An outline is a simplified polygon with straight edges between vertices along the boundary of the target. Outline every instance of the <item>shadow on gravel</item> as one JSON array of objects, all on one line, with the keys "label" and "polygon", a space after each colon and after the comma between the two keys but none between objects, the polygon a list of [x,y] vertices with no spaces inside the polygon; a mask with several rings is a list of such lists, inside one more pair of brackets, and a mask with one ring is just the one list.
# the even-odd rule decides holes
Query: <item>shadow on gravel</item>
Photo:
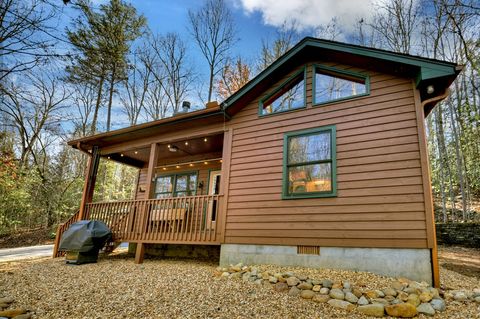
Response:
[{"label": "shadow on gravel", "polygon": [[440,261],[440,266],[444,268],[461,274],[466,276],[473,277],[480,279],[480,267],[473,265],[466,264],[453,262],[445,261]]}]

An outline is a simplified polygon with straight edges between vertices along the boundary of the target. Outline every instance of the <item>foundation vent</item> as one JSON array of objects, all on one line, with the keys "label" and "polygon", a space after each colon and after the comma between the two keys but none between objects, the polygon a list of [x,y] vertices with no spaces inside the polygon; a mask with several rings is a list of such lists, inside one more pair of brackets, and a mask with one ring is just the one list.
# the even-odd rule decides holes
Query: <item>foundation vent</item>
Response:
[{"label": "foundation vent", "polygon": [[297,254],[301,254],[316,255],[320,255],[320,247],[318,246],[297,246]]}]

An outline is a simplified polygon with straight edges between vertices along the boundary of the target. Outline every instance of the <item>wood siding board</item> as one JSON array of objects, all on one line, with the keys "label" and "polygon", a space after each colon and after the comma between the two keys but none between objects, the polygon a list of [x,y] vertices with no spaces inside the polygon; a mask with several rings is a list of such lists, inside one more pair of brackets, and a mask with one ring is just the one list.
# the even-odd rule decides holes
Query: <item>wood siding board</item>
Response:
[{"label": "wood siding board", "polygon": [[292,241],[292,238],[284,237],[280,235],[269,237],[253,237],[233,236],[229,235],[226,239],[226,243],[245,244],[276,245],[315,245],[327,247],[353,247],[392,248],[403,248],[407,247],[412,248],[425,248],[426,243],[426,239],[415,239],[409,238],[393,239],[375,238],[374,240],[362,238],[349,239],[339,238],[296,238]]}]

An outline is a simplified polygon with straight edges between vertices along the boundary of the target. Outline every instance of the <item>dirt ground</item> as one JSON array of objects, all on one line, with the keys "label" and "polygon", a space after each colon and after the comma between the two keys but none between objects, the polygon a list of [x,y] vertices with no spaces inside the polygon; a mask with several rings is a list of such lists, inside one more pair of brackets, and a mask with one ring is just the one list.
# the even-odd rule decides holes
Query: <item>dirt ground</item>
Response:
[{"label": "dirt ground", "polygon": [[0,248],[11,248],[31,246],[38,245],[53,244],[54,240],[50,238],[51,229],[46,228],[39,229],[12,234],[6,235],[0,235]]},{"label": "dirt ground", "polygon": [[440,267],[450,270],[469,277],[474,277],[480,280],[480,249],[473,248],[469,248],[454,246],[439,246],[438,252],[439,262]]}]

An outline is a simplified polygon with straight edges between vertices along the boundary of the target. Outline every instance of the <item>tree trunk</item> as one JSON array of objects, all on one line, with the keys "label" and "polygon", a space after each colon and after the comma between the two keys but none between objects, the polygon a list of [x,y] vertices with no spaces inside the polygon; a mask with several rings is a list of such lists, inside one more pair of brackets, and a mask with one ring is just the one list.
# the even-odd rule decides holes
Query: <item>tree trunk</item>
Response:
[{"label": "tree trunk", "polygon": [[441,112],[439,111],[440,107],[439,106],[435,112],[435,122],[437,147],[439,155],[440,180],[440,192],[442,204],[442,209],[443,223],[447,222],[448,218],[446,208],[446,202],[445,187],[443,158],[442,154],[440,138],[439,136],[440,134],[439,123],[441,123]]},{"label": "tree trunk", "polygon": [[114,89],[114,85],[116,74],[116,67],[114,64],[112,71],[110,81],[109,96],[109,100],[107,114],[107,125],[106,130],[109,131],[110,131],[111,123],[111,112],[113,96]]},{"label": "tree trunk", "polygon": [[104,79],[105,81],[105,76],[102,74],[100,77],[99,81],[99,85],[97,95],[96,103],[93,116],[91,128],[91,133],[94,134],[95,134],[97,128],[98,114],[101,102],[102,93],[103,89]]}]

